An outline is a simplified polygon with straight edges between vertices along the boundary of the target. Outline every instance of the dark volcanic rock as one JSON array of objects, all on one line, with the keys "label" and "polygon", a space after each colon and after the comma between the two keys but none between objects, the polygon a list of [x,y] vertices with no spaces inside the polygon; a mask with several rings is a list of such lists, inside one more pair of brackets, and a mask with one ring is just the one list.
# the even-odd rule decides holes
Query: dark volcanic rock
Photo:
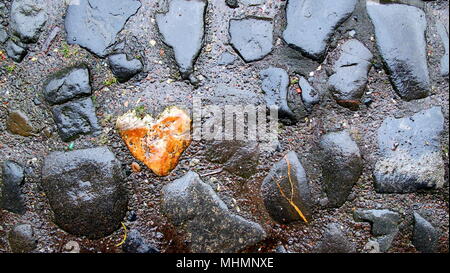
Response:
[{"label": "dark volcanic rock", "polygon": [[305,106],[308,111],[312,111],[312,109],[314,105],[319,103],[320,101],[320,95],[318,91],[314,89],[308,81],[303,77],[302,76],[299,80],[299,87],[301,88],[302,92],[301,94],[303,102]]},{"label": "dark volcanic rock", "polygon": [[128,233],[127,238],[123,246],[123,248],[124,252],[131,253],[159,253],[159,250],[157,249],[152,245],[148,243],[143,239],[138,231],[134,229],[133,229]]},{"label": "dark volcanic rock", "polygon": [[377,241],[379,245],[381,252],[386,252],[391,246],[393,241],[399,230],[399,226],[401,219],[400,214],[384,209],[382,210],[356,210],[354,213],[354,217],[355,221],[365,221],[370,222],[372,227],[371,231],[372,235],[376,236]]},{"label": "dark volcanic rock", "polygon": [[207,5],[207,1],[203,0],[170,0],[168,13],[162,14],[157,14],[156,19],[159,30],[163,37],[164,43],[173,48],[175,59],[178,65],[183,78],[188,79],[193,71],[195,61],[201,51],[204,35],[204,17]]},{"label": "dark volcanic rock", "polygon": [[32,124],[26,114],[21,111],[17,110],[15,110],[10,113],[6,122],[6,126],[9,132],[10,132],[17,135],[25,136],[25,137],[34,135],[34,133],[35,129],[34,129]]},{"label": "dark volcanic rock", "polygon": [[28,224],[20,224],[22,225],[17,225],[9,232],[8,237],[9,244],[11,249],[13,253],[27,253],[31,252],[36,249],[37,243],[32,226]]},{"label": "dark volcanic rock", "polygon": [[425,32],[427,25],[425,14],[421,9],[408,5],[390,4],[384,5],[372,2],[367,2],[367,10],[375,29],[375,35],[379,51],[384,61],[391,80],[396,91],[403,99],[408,101],[416,99],[420,99],[428,96],[431,88],[427,62]]},{"label": "dark volcanic rock", "polygon": [[329,224],[321,240],[316,247],[314,252],[321,253],[356,253],[356,248],[355,244],[350,241],[343,232],[341,227],[337,224]]},{"label": "dark volcanic rock", "polygon": [[81,135],[97,132],[100,128],[98,123],[94,105],[91,98],[85,98],[75,101],[71,101],[61,105],[54,106],[52,109],[53,116],[58,129],[58,133],[63,141],[69,141],[74,139]]},{"label": "dark volcanic rock", "polygon": [[116,54],[108,57],[109,64],[113,73],[119,82],[123,83],[129,80],[134,76],[139,73],[143,70],[143,66],[141,61],[137,59],[128,60],[126,54]]},{"label": "dark volcanic rock", "polygon": [[438,32],[441,37],[444,46],[445,52],[445,53],[441,60],[441,75],[445,77],[449,77],[449,40],[448,29],[440,22],[438,22],[436,26],[437,26]]},{"label": "dark volcanic rock", "polygon": [[356,210],[354,214],[355,221],[369,221],[372,225],[372,234],[375,236],[379,236],[388,234],[393,233],[398,231],[398,225],[401,219],[398,213],[385,209],[380,210]]},{"label": "dark volcanic rock", "polygon": [[[294,88],[288,88],[287,95],[287,104],[289,108],[293,114],[294,119],[295,117],[295,122],[297,122],[301,121],[310,114],[310,108],[307,108],[306,104],[304,103],[302,94],[297,92],[298,91]],[[284,120],[284,124],[285,123],[289,125],[286,121],[288,120]]]},{"label": "dark volcanic rock", "polygon": [[435,107],[401,119],[387,118],[378,130],[378,141],[381,157],[377,162],[374,169],[375,187],[378,193],[408,193],[423,189],[441,188],[444,184],[445,167],[442,157],[442,152],[440,138],[443,131],[444,122],[444,118],[440,107]]},{"label": "dark volcanic rock", "polygon": [[224,169],[235,175],[245,178],[249,178],[256,173],[259,161],[259,156],[260,154],[258,142],[249,142],[234,140],[223,140],[221,141],[213,141],[207,145],[209,148],[206,153],[207,159],[211,162],[224,164]]},{"label": "dark volcanic rock", "polygon": [[108,53],[109,49],[116,43],[117,35],[123,28],[129,18],[137,12],[141,5],[140,0],[79,0],[72,1],[67,10],[65,20],[65,27],[67,34],[67,42],[70,44],[77,44],[100,57],[105,57]]},{"label": "dark volcanic rock", "polygon": [[273,48],[273,23],[271,19],[263,18],[247,18],[243,19],[234,19],[230,20],[229,30],[230,38],[230,43],[239,54],[243,58],[245,62],[250,62],[260,60],[269,54]]},{"label": "dark volcanic rock", "polygon": [[20,62],[23,60],[27,53],[28,52],[26,48],[16,43],[10,39],[7,43],[6,46],[6,52],[8,56],[9,57],[16,62]]},{"label": "dark volcanic rock", "polygon": [[368,80],[368,73],[371,67],[372,54],[362,43],[357,40],[352,39],[343,44],[340,49],[341,53],[340,58],[335,63],[333,68],[334,74],[330,77],[328,82],[330,90],[333,96],[340,105],[356,111],[359,107],[360,101],[365,91]]},{"label": "dark volcanic rock", "polygon": [[231,8],[237,8],[239,7],[239,3],[238,0],[225,0],[225,1],[228,7],[229,6]]},{"label": "dark volcanic rock", "polygon": [[342,131],[340,132],[330,133],[322,137],[320,144],[320,146],[322,153],[322,165],[324,188],[327,195],[330,207],[339,207],[345,203],[351,191],[353,186],[359,179],[363,170],[363,163],[358,146],[352,139],[347,131]]},{"label": "dark volcanic rock", "polygon": [[278,115],[282,122],[288,124],[288,125],[296,122],[297,118],[293,112],[289,108],[287,100],[287,96],[289,83],[289,76],[286,71],[280,68],[271,67],[260,72],[260,77],[262,81],[262,89],[265,94],[265,98],[266,104],[269,108],[274,107],[278,108]]},{"label": "dark volcanic rock", "polygon": [[183,227],[187,234],[187,239],[190,243],[190,249],[192,252],[211,253],[216,252],[225,253],[236,252],[244,248],[255,244],[264,239],[266,235],[262,227],[258,224],[247,220],[230,212],[227,207],[210,186],[202,182],[199,176],[195,172],[190,172],[183,177],[174,181],[163,188],[163,211],[175,226],[179,227]]},{"label": "dark volcanic rock", "polygon": [[22,42],[27,43],[35,43],[38,39],[43,28],[47,20],[47,14],[44,9],[45,5],[42,0],[14,0],[14,1],[11,7],[10,26],[10,30],[12,34],[19,38]]},{"label": "dark volcanic rock", "polygon": [[14,213],[21,214],[25,213],[26,209],[22,194],[22,185],[24,181],[24,172],[22,167],[18,164],[14,162],[10,161],[6,161],[2,163],[2,179],[0,182],[0,208],[7,210]]},{"label": "dark volcanic rock", "polygon": [[94,148],[69,152],[54,152],[46,157],[42,171],[42,185],[54,213],[55,223],[69,233],[79,236],[85,236],[91,239],[97,239],[109,235],[118,228],[127,211],[127,194],[123,186],[123,176],[120,163],[113,154],[105,147]]},{"label": "dark volcanic rock", "polygon": [[91,95],[91,90],[89,74],[89,70],[84,67],[76,67],[72,68],[65,69],[50,77],[50,79],[45,85],[43,94],[46,101],[52,105],[64,103],[68,101],[73,99]]},{"label": "dark volcanic rock", "polygon": [[335,29],[351,15],[355,8],[357,0],[289,0],[286,8],[287,26],[283,34],[283,38],[288,44],[301,51],[303,54],[316,60],[320,60],[325,56],[328,46],[329,41],[333,34]]},{"label": "dark volcanic rock", "polygon": [[299,220],[303,221],[307,221],[311,220],[312,199],[306,173],[295,152],[289,152],[282,160],[274,165],[265,179],[262,184],[261,189],[266,209],[274,220],[281,223],[288,223]]},{"label": "dark volcanic rock", "polygon": [[413,238],[412,242],[415,247],[419,251],[423,253],[433,253],[437,252],[438,248],[438,244],[439,236],[438,232],[435,227],[421,216],[421,215],[414,211],[414,227]]}]

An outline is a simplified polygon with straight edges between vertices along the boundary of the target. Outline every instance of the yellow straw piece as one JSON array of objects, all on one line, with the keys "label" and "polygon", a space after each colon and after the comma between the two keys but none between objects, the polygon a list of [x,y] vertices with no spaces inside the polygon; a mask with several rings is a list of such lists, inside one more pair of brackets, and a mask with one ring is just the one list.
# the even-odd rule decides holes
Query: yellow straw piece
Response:
[{"label": "yellow straw piece", "polygon": [[115,246],[118,247],[119,247],[124,244],[127,238],[127,229],[124,223],[122,221],[121,223],[124,230],[124,235],[123,239],[120,243]]}]

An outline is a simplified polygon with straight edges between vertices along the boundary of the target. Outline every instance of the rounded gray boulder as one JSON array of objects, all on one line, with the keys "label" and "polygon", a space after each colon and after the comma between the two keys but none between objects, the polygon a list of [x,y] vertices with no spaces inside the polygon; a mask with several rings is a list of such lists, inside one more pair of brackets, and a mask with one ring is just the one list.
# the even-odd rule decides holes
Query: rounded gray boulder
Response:
[{"label": "rounded gray boulder", "polygon": [[85,236],[91,239],[97,239],[109,235],[118,228],[127,211],[127,194],[123,187],[123,176],[120,163],[113,154],[105,147],[94,148],[69,152],[53,152],[45,160],[42,172],[42,185],[54,214],[55,223],[65,231],[78,236]]}]

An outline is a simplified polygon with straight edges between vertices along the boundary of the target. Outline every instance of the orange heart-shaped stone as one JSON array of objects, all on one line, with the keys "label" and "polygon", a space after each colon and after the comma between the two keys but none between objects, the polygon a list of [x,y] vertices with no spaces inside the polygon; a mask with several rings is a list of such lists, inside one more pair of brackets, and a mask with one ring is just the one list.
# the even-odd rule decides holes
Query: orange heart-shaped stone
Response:
[{"label": "orange heart-shaped stone", "polygon": [[132,154],[136,159],[142,162],[158,176],[166,176],[177,166],[179,159],[184,151],[191,144],[191,120],[189,115],[183,110],[177,107],[169,107],[155,120],[149,114],[141,118],[135,110],[129,112],[118,118],[116,126],[119,131],[122,138]]}]

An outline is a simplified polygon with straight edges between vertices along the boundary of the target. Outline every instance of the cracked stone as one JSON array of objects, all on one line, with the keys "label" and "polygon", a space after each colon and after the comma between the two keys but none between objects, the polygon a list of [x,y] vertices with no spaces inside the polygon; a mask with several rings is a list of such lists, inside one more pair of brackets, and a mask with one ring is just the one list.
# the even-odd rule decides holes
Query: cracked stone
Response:
[{"label": "cracked stone", "polygon": [[262,183],[261,190],[265,206],[271,217],[276,221],[282,223],[289,223],[295,221],[309,222],[311,219],[312,199],[308,180],[306,173],[295,152],[291,151],[280,161],[273,166],[268,175]]}]

